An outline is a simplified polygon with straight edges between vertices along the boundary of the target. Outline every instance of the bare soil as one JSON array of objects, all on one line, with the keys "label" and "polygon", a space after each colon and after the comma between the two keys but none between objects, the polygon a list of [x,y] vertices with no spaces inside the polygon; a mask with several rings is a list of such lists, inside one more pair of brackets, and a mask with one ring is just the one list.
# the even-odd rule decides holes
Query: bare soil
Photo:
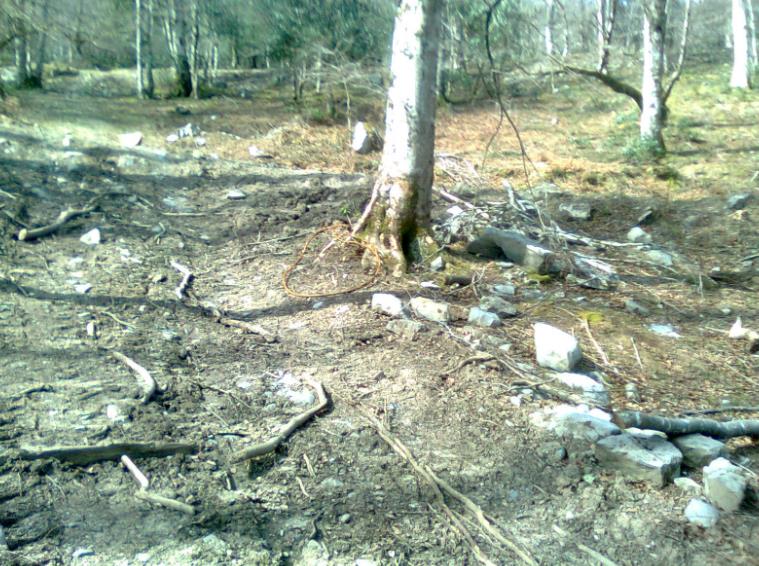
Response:
[{"label": "bare soil", "polygon": [[[529,423],[529,413],[556,401],[525,392],[518,378],[491,361],[462,364],[476,353],[460,342],[465,320],[444,327],[429,324],[414,342],[387,331],[387,318],[368,309],[372,292],[430,296],[467,309],[489,283],[514,282],[521,315],[488,334],[511,347],[509,357],[533,365],[532,323],[543,320],[575,332],[584,343],[586,367],[605,371],[617,409],[636,409],[669,415],[723,404],[757,405],[759,359],[725,334],[738,314],[747,328],[759,327],[754,278],[705,290],[613,251],[607,257],[625,277],[616,291],[592,291],[553,281],[541,283],[514,269],[449,252],[450,272],[477,273],[479,284],[461,289],[421,287],[423,281],[443,281],[421,265],[403,279],[373,278],[356,251],[337,245],[319,257],[329,238],[324,232],[303,252],[305,239],[339,219],[358,214],[369,193],[378,155],[352,156],[344,123],[314,124],[257,76],[229,75],[226,89],[247,88],[252,100],[224,96],[180,103],[169,100],[135,101],[117,73],[54,82],[51,93],[26,93],[7,104],[0,128],[0,385],[0,522],[7,544],[3,564],[294,564],[361,564],[476,564],[471,550],[408,464],[384,443],[360,410],[376,415],[421,461],[473,501],[540,564],[592,564],[589,548],[622,565],[757,563],[759,515],[755,499],[708,531],[688,526],[682,514],[689,497],[672,485],[660,490],[605,473],[582,449],[557,458],[557,441]],[[563,226],[598,238],[620,240],[646,207],[656,208],[656,220],[648,229],[656,241],[709,269],[747,270],[756,263],[759,204],[756,165],[759,97],[702,88],[686,79],[673,102],[669,159],[651,166],[623,160],[620,140],[632,131],[625,104],[584,82],[513,104],[537,170],[530,182],[551,181],[564,190],[543,204]],[[196,453],[134,459],[150,480],[150,491],[193,505],[193,517],[135,498],[137,485],[118,460],[79,465],[51,459],[23,459],[24,450],[36,447],[95,445],[121,442],[184,442],[196,445]],[[505,200],[499,182],[505,175],[519,190],[527,188],[513,138],[504,131],[493,146],[477,185],[462,171],[438,171],[439,185],[475,202]],[[491,105],[441,108],[438,147],[478,165],[497,118]],[[295,432],[277,451],[248,465],[230,463],[232,452],[272,437],[286,421],[315,403],[306,379],[321,381],[332,399],[329,410]],[[54,234],[28,243],[13,239],[22,222],[34,227],[51,222],[66,207],[82,207],[96,197],[98,209]],[[161,390],[144,405],[135,373],[110,355],[109,349],[125,354],[151,372]],[[469,523],[479,545],[498,563],[516,563],[514,554]],[[591,222],[577,222],[561,216],[558,205],[586,200],[597,210]],[[759,447],[744,439],[731,442],[733,456],[759,471]],[[206,144],[187,138],[168,145],[164,137],[189,121],[203,128]],[[194,274],[188,297],[176,297],[181,275],[170,262],[187,265]],[[218,320],[213,309],[267,331],[251,334]],[[338,294],[308,298],[287,295],[281,274],[300,257],[290,285],[303,295]],[[142,147],[120,148],[117,135],[134,129],[145,134]],[[727,210],[725,197],[744,191],[754,195],[744,210]],[[649,323],[671,323],[683,337],[665,338],[648,330]],[[623,306],[630,297],[651,308],[648,316],[631,315]],[[90,247],[78,239],[93,227],[101,230],[102,243]],[[623,395],[626,383],[637,383],[642,399],[635,404]],[[266,161],[248,157],[251,143],[274,156]],[[364,113],[377,117],[377,101],[364,101]],[[444,217],[448,203],[436,202],[436,217]],[[244,191],[246,199],[229,200],[229,190]],[[597,98],[579,98],[581,86]],[[371,287],[343,293],[369,280]]]}]

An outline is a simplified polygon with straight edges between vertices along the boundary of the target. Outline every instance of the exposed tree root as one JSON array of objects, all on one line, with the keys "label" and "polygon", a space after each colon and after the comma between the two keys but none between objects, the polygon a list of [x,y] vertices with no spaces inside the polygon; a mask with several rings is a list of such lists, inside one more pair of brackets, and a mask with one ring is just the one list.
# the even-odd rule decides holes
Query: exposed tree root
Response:
[{"label": "exposed tree root", "polygon": [[620,412],[619,416],[627,427],[634,427],[655,430],[674,436],[698,433],[711,437],[724,439],[745,436],[759,438],[759,420],[736,420],[723,422],[710,419],[694,418],[670,418],[636,412]]},{"label": "exposed tree root", "polygon": [[231,462],[239,462],[263,455],[273,451],[281,444],[297,429],[302,426],[318,413],[327,408],[329,400],[321,383],[314,381],[309,381],[309,383],[315,390],[318,396],[318,403],[313,407],[294,417],[281,429],[280,433],[267,441],[240,450],[232,454],[230,458]]}]

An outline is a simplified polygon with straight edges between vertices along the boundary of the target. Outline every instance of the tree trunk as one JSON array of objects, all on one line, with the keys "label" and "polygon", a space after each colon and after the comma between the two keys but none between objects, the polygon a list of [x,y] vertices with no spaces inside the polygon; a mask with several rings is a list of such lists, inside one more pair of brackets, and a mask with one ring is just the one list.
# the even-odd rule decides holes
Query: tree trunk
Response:
[{"label": "tree trunk", "polygon": [[141,16],[142,0],[135,0],[135,45],[136,67],[137,91],[138,98],[145,98],[145,91],[143,81],[142,43],[142,21]]},{"label": "tree trunk", "polygon": [[655,153],[661,153],[665,151],[663,136],[664,120],[665,116],[663,94],[664,56],[666,20],[666,6],[667,0],[646,0],[644,7],[643,30],[643,76],[641,93],[642,99],[642,109],[640,117],[640,139],[650,145],[650,149]]},{"label": "tree trunk", "polygon": [[752,73],[756,70],[758,61],[756,31],[752,0],[745,0],[747,19],[747,29],[749,45],[749,73]]},{"label": "tree trunk", "polygon": [[430,223],[431,201],[431,190],[433,179],[436,96],[435,87],[438,44],[440,36],[443,0],[402,0],[395,19],[391,66],[392,79],[387,101],[384,148],[378,178],[369,204],[356,230],[365,227],[367,239],[375,244],[395,274],[404,273],[409,260],[415,259],[415,247],[420,244]]},{"label": "tree trunk", "polygon": [[200,28],[200,12],[198,4],[198,0],[192,0],[191,7],[191,18],[192,24],[190,38],[190,70],[191,92],[194,99],[199,99],[199,84],[200,80],[199,67],[200,57],[199,50]]},{"label": "tree trunk", "polygon": [[16,83],[19,88],[25,88],[29,86],[30,81],[28,61],[28,41],[25,23],[18,18],[14,23],[14,30],[15,36],[14,40],[16,71]]},{"label": "tree trunk", "polygon": [[554,53],[553,30],[555,11],[555,7],[554,0],[546,0],[546,20],[544,30],[544,42],[546,54],[550,56]]},{"label": "tree trunk", "polygon": [[596,19],[598,48],[598,72],[603,73],[608,72],[608,68],[610,56],[610,48],[612,40],[617,6],[617,0],[598,0],[598,6]]},{"label": "tree trunk", "polygon": [[40,21],[40,31],[37,32],[38,39],[36,49],[34,67],[30,75],[30,85],[36,88],[42,88],[43,84],[43,77],[46,51],[47,47],[47,34],[44,30],[48,28],[49,10],[49,0],[45,0],[42,4],[42,11]]},{"label": "tree trunk", "polygon": [[751,87],[750,80],[750,57],[748,35],[748,20],[746,12],[746,2],[743,0],[732,0],[732,15],[733,61],[730,85],[733,88],[747,89]]},{"label": "tree trunk", "polygon": [[153,55],[152,48],[153,26],[154,19],[153,0],[147,0],[148,15],[147,18],[147,25],[145,37],[145,51],[144,55],[145,61],[145,68],[146,82],[144,91],[147,97],[152,98],[155,92],[155,85],[153,73]]},{"label": "tree trunk", "polygon": [[167,13],[163,23],[170,54],[173,60],[176,74],[177,95],[188,98],[193,92],[193,86],[191,69],[187,51],[186,22],[184,11],[177,8],[175,0],[168,0],[166,5]]}]

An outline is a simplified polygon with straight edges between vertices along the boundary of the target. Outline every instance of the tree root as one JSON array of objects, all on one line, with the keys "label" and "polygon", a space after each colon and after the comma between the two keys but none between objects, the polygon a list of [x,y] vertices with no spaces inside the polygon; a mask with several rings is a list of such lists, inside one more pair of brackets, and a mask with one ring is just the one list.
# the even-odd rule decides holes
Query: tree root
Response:
[{"label": "tree root", "polygon": [[482,564],[489,565],[495,564],[481,549],[464,523],[451,509],[446,502],[446,496],[457,501],[462,504],[468,513],[484,533],[512,551],[522,562],[531,566],[537,566],[537,563],[526,550],[522,549],[520,545],[506,538],[491,519],[487,517],[480,507],[433,472],[429,466],[419,463],[408,448],[397,438],[392,435],[376,417],[359,407],[359,410],[375,429],[380,437],[400,456],[409,463],[417,474],[432,490],[435,501],[450,520],[456,529],[466,540],[475,556]]},{"label": "tree root", "polygon": [[621,412],[619,415],[626,427],[634,427],[655,430],[665,433],[670,436],[676,436],[699,433],[711,437],[725,439],[743,436],[748,436],[759,439],[759,420],[745,420],[721,421],[699,418],[671,418],[635,412]]},{"label": "tree root", "polygon": [[280,433],[267,441],[240,450],[232,454],[230,460],[234,463],[244,461],[256,457],[261,456],[273,451],[281,444],[297,429],[302,426],[314,416],[325,409],[329,405],[329,400],[321,383],[309,380],[309,384],[316,390],[319,402],[315,406],[292,418],[289,422],[285,424]]},{"label": "tree root", "polygon": [[94,211],[96,207],[87,207],[82,209],[69,208],[60,212],[56,220],[50,224],[36,228],[31,229],[23,228],[18,233],[16,238],[20,241],[31,241],[48,235],[56,232],[68,222],[76,218],[90,213]]}]

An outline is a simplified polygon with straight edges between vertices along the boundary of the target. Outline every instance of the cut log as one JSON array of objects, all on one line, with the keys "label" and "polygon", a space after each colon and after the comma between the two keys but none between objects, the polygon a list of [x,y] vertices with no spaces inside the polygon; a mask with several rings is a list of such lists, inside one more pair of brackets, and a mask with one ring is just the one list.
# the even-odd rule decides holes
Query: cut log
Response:
[{"label": "cut log", "polygon": [[647,414],[639,412],[623,412],[619,414],[626,427],[633,427],[660,431],[670,436],[678,436],[699,433],[714,438],[724,439],[745,436],[759,438],[759,420],[743,420],[721,421],[699,418],[671,418]]}]

